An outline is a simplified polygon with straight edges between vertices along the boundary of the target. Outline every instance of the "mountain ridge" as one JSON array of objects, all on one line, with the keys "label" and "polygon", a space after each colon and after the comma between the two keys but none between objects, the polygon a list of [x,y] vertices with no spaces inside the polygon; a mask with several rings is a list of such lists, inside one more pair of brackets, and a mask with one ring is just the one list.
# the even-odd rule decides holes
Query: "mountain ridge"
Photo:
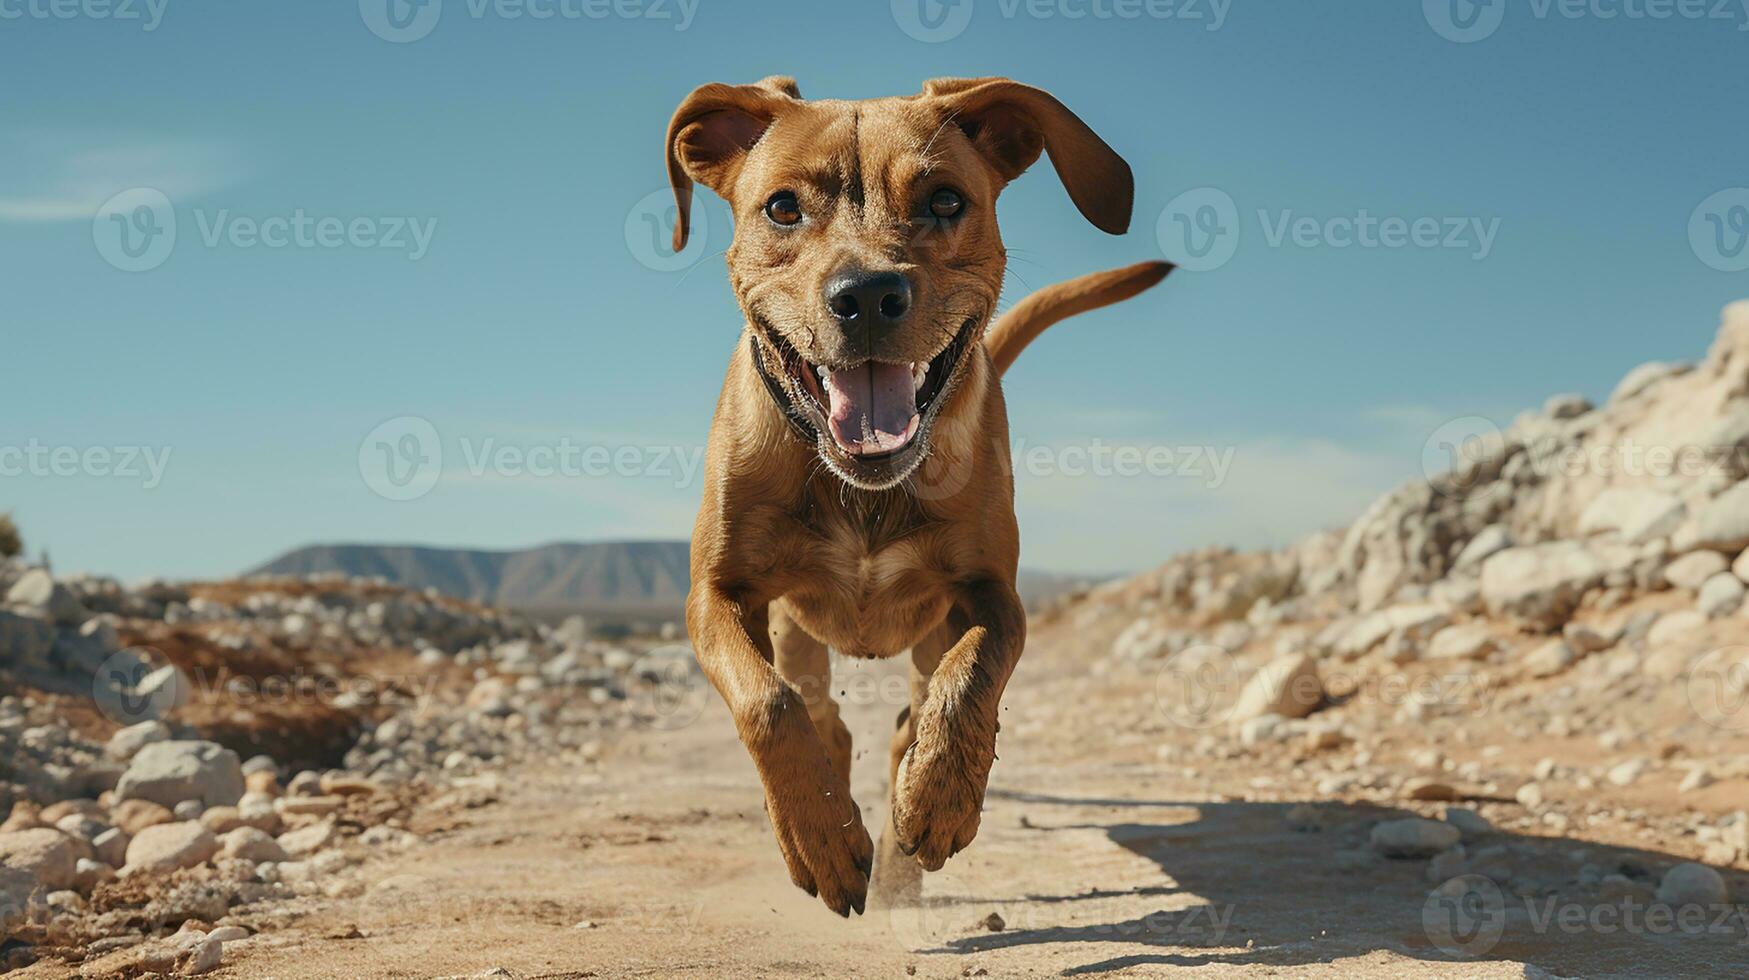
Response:
[{"label": "mountain ridge", "polygon": [[[250,576],[305,576],[331,574],[383,579],[413,589],[431,588],[457,598],[536,613],[570,613],[616,617],[679,617],[690,582],[689,543],[683,540],[644,539],[619,541],[553,542],[522,549],[457,548],[414,544],[322,543],[294,548],[246,572]],[[1072,575],[1021,569],[1019,591],[1027,605],[1106,580],[1110,576]]]}]

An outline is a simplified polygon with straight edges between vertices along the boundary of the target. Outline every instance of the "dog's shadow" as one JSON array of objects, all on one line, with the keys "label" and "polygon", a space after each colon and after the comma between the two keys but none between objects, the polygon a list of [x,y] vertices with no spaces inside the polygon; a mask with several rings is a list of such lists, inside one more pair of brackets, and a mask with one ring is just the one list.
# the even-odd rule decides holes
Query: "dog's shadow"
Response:
[{"label": "dog's shadow", "polygon": [[[1380,950],[1434,963],[1459,964],[1496,959],[1524,963],[1563,977],[1749,977],[1749,912],[1728,905],[1672,910],[1651,898],[1663,871],[1682,857],[1562,838],[1490,832],[1468,843],[1468,865],[1449,870],[1471,887],[1437,896],[1428,861],[1378,858],[1366,844],[1375,823],[1415,814],[1364,804],[1316,803],[1289,816],[1293,803],[1182,803],[1170,801],[1072,798],[991,790],[990,797],[1024,804],[1044,852],[1053,833],[1094,830],[1161,869],[1165,882],[1122,890],[1090,889],[1070,894],[1031,894],[997,906],[1023,911],[1002,930],[939,940],[932,952],[971,954],[1030,946],[1125,945],[1125,951],[1064,967],[1063,975],[1092,975],[1140,966],[1191,967],[1214,964],[1271,968],[1334,962]],[[929,904],[967,911],[991,906],[988,897],[933,895]],[[1144,823],[1148,809],[1197,810],[1197,819],[1178,823]],[[1073,819],[1089,809],[1116,811],[1111,823]],[[1736,896],[1749,895],[1742,875],[1728,874],[1727,881]],[[1044,819],[1058,806],[1079,811],[1058,824]]]}]

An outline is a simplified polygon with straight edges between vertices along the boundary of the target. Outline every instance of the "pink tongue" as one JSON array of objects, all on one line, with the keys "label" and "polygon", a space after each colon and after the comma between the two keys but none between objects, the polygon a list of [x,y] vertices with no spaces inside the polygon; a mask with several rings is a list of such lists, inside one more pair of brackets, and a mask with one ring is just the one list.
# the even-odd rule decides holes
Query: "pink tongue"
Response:
[{"label": "pink tongue", "polygon": [[915,404],[911,370],[908,366],[870,362],[859,367],[830,372],[825,385],[830,411],[829,424],[836,443],[851,455],[868,455],[889,452],[902,448],[911,440],[919,424]]}]

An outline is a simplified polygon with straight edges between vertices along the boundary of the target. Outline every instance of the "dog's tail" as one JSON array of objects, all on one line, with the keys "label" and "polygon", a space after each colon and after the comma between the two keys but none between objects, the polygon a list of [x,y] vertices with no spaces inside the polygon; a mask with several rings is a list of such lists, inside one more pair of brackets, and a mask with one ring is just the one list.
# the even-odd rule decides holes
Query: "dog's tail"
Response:
[{"label": "dog's tail", "polygon": [[999,376],[1005,373],[1025,347],[1051,325],[1072,316],[1131,298],[1159,283],[1174,267],[1170,262],[1150,261],[1121,268],[1097,272],[1046,287],[1026,296],[995,322],[986,333],[985,344]]}]

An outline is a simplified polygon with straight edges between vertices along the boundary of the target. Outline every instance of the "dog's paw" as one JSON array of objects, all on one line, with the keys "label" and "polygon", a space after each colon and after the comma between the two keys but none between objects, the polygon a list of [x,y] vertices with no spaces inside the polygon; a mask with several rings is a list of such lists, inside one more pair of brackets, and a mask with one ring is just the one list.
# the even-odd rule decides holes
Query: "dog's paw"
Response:
[{"label": "dog's paw", "polygon": [[874,848],[857,806],[823,755],[807,777],[790,779],[779,791],[768,794],[767,807],[774,831],[794,884],[819,898],[833,911],[847,918],[852,911],[862,913],[865,909],[868,881],[872,869]]},{"label": "dog's paw", "polygon": [[993,745],[982,744],[986,739],[946,737],[944,733],[920,734],[899,765],[893,795],[893,825],[899,849],[915,858],[927,871],[939,870],[951,856],[968,846],[977,833],[989,770],[994,759]]}]

